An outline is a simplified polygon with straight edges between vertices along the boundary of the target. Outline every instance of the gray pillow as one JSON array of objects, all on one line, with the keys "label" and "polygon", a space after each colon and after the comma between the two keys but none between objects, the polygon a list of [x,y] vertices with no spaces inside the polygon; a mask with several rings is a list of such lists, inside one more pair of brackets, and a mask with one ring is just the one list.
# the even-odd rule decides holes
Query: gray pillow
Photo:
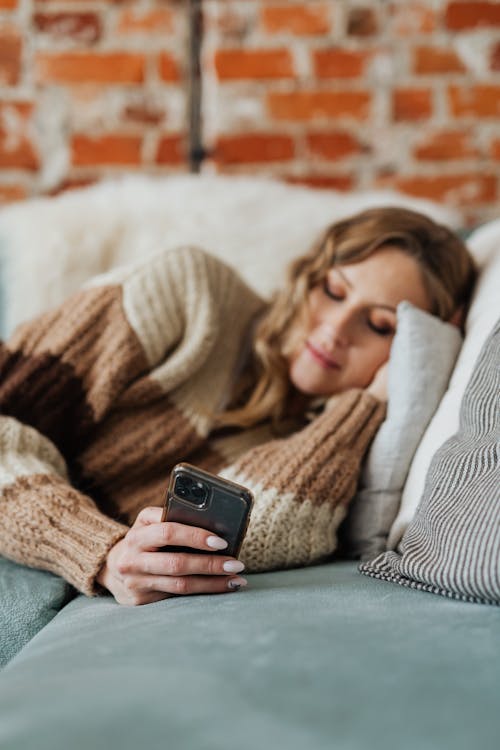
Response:
[{"label": "gray pillow", "polygon": [[347,517],[339,532],[342,554],[347,557],[369,559],[386,549],[388,535],[399,508],[404,484],[417,446],[447,387],[462,341],[459,329],[403,301],[397,308],[397,330],[391,350],[388,375],[389,400],[386,419],[381,426],[373,442],[364,465],[357,493],[350,506]]},{"label": "gray pillow", "polygon": [[500,605],[500,334],[500,320],[498,320],[482,349],[461,403],[459,431],[443,444],[434,455],[427,474],[423,495],[414,518],[410,523],[399,547],[400,553],[387,552],[360,566],[362,573],[411,587],[467,601]]},{"label": "gray pillow", "polygon": [[69,584],[61,578],[48,572],[29,568],[0,557],[0,668],[19,652],[23,646],[56,615],[59,610],[77,593]]}]

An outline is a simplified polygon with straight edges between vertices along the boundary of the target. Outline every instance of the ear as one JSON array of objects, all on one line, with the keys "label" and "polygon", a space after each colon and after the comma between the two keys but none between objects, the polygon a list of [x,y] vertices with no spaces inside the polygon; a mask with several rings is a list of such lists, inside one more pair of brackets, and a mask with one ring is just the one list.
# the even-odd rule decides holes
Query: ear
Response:
[{"label": "ear", "polygon": [[465,309],[463,305],[458,307],[447,322],[463,330],[463,326],[465,318]]}]

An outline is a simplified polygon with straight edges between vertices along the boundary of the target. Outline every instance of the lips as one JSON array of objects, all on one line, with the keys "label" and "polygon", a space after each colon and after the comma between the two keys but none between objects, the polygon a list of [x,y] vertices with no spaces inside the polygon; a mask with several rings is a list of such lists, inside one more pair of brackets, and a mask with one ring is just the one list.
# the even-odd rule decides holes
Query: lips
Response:
[{"label": "lips", "polygon": [[328,355],[320,350],[308,341],[306,343],[306,347],[314,359],[321,365],[327,369],[340,369],[340,365],[333,359]]}]

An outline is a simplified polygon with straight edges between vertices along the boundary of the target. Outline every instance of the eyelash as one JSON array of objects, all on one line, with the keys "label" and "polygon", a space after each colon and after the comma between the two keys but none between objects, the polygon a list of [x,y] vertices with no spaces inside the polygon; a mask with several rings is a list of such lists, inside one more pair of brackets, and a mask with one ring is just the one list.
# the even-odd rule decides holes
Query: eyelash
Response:
[{"label": "eyelash", "polygon": [[323,282],[323,289],[327,296],[336,301],[342,301],[343,297],[334,294],[329,287],[326,278]]},{"label": "eyelash", "polygon": [[[378,335],[383,336],[390,336],[393,332],[392,328],[382,328],[375,326],[372,322],[368,320],[367,324],[370,329]],[[335,295],[329,287],[326,278],[323,283],[323,289],[326,295],[333,300],[339,302],[343,300],[343,296]]]}]

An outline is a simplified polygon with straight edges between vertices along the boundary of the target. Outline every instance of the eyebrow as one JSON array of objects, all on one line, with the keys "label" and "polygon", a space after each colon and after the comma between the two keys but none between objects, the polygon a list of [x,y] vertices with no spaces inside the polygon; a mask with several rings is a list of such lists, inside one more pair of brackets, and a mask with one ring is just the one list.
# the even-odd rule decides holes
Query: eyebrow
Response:
[{"label": "eyebrow", "polygon": [[[353,289],[353,285],[346,276],[343,271],[340,270],[339,266],[335,266],[331,269],[337,272],[345,283],[349,288]],[[396,314],[397,310],[392,306],[382,304],[374,303],[369,303],[368,306],[373,307],[385,309],[392,312]]]}]

